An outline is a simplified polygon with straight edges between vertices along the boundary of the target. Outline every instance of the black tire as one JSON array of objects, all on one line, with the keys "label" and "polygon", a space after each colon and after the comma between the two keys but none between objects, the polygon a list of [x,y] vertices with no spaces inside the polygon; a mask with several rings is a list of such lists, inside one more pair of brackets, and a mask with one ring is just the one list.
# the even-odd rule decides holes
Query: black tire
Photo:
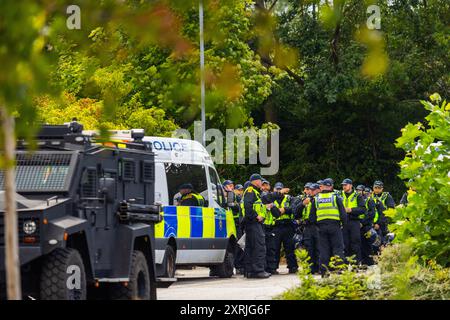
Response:
[{"label": "black tire", "polygon": [[228,278],[232,277],[234,272],[234,257],[233,253],[229,250],[227,250],[224,258],[224,262],[219,265],[214,266],[210,268],[212,270],[211,271],[210,275],[217,276],[221,278]]},{"label": "black tire", "polygon": [[[86,276],[83,261],[78,251],[74,249],[65,248],[67,249],[58,248],[44,258],[42,265],[40,277],[40,299],[45,300],[85,300],[87,291],[86,288]],[[70,277],[74,277],[76,271],[68,269],[72,266],[79,267],[80,273],[79,287],[69,288],[68,284],[76,285],[76,282],[72,282]]]},{"label": "black tire", "polygon": [[132,254],[131,261],[131,266],[129,280],[128,284],[126,286],[121,283],[116,283],[111,285],[110,291],[110,295],[112,299],[117,300],[150,300],[151,296],[151,287],[150,275],[148,267],[147,260],[144,254],[140,251],[135,250]]},{"label": "black tire", "polygon": [[163,261],[164,272],[163,277],[168,278],[173,278],[175,277],[176,265],[176,256],[175,251],[171,245],[167,245],[166,248]]}]

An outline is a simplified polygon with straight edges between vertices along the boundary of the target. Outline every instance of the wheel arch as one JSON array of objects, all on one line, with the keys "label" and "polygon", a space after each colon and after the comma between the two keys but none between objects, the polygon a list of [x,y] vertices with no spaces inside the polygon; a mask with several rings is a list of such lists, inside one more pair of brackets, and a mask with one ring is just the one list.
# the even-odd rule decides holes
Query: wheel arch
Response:
[{"label": "wheel arch", "polygon": [[146,258],[150,276],[151,286],[150,285],[151,290],[150,295],[152,300],[156,300],[156,270],[155,263],[154,248],[153,244],[149,235],[141,235],[136,237],[135,238],[133,244],[133,250],[137,250],[142,252]]},{"label": "wheel arch", "polygon": [[94,281],[94,276],[95,276],[89,247],[85,232],[79,232],[68,235],[67,239],[65,243],[65,247],[77,250],[82,258],[85,269],[86,277],[88,281]]}]

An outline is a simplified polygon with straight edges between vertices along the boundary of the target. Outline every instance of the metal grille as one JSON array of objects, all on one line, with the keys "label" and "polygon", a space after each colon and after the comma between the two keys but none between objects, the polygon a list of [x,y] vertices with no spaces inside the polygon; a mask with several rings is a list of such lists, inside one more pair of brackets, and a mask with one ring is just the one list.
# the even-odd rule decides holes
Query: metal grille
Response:
[{"label": "metal grille", "polygon": [[142,176],[143,182],[147,182],[148,183],[153,182],[154,178],[154,174],[153,169],[154,166],[153,163],[145,162],[143,164]]},{"label": "metal grille", "polygon": [[123,179],[126,180],[131,181],[135,179],[135,165],[134,161],[124,161],[123,164]]},{"label": "metal grille", "polygon": [[[17,167],[16,165],[16,187],[17,191],[35,191],[48,190],[53,191],[60,190],[64,188],[67,176],[70,168],[71,154],[57,154],[37,153],[33,154],[19,153],[16,156]],[[0,170],[0,190],[4,190],[4,172]]]},{"label": "metal grille", "polygon": [[97,194],[97,188],[98,190],[97,183],[97,171],[93,169],[87,169],[84,174],[82,184],[82,193],[83,197],[95,197]]}]

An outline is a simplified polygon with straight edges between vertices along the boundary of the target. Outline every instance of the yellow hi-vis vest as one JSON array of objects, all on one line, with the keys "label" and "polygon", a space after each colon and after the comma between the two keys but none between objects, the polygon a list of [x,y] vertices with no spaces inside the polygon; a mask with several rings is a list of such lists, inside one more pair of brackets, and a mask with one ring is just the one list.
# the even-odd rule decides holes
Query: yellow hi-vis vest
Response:
[{"label": "yellow hi-vis vest", "polygon": [[340,213],[338,208],[336,199],[337,195],[332,192],[327,193],[320,193],[316,195],[315,200],[317,219],[318,222],[324,220],[333,220],[340,221]]},{"label": "yellow hi-vis vest", "polygon": [[303,210],[302,214],[302,218],[304,221],[309,219],[310,214],[312,206],[312,202],[310,202]]},{"label": "yellow hi-vis vest", "polygon": [[373,195],[373,197],[383,204],[384,209],[388,209],[386,203],[387,198],[389,194],[388,192],[381,192],[383,193],[379,196]]},{"label": "yellow hi-vis vest", "polygon": [[197,193],[192,192],[188,194],[183,196],[181,199],[181,201],[182,201],[191,197],[195,197],[193,198],[197,199],[198,205],[202,207],[205,203],[205,199],[201,195]]},{"label": "yellow hi-vis vest", "polygon": [[245,211],[244,202],[243,200],[247,192],[254,192],[256,197],[256,201],[253,204],[253,208],[258,215],[264,217],[266,216],[265,211],[266,207],[262,203],[259,191],[253,188],[253,186],[249,186],[244,192],[242,198],[241,204],[240,204],[242,212],[242,216],[245,217]]},{"label": "yellow hi-vis vest", "polygon": [[261,206],[261,213],[258,215],[261,215],[264,219],[263,224],[269,226],[273,226],[275,223],[273,215],[272,215],[270,210],[268,210],[266,206],[261,202],[260,204]]},{"label": "yellow hi-vis vest", "polygon": [[[277,200],[275,202],[274,200],[274,205],[278,208],[285,208],[289,207],[290,197],[288,196],[286,194],[280,204]],[[282,214],[281,216],[275,219],[276,220],[286,220],[293,219],[293,216],[289,214]]]},{"label": "yellow hi-vis vest", "polygon": [[[347,208],[357,208],[358,206],[358,193],[359,192],[355,191],[347,197],[346,193],[343,191],[342,190],[341,195],[343,199],[344,207]],[[363,214],[362,214],[357,217],[360,219],[364,219],[365,215]]]},{"label": "yellow hi-vis vest", "polygon": [[[373,221],[373,223],[376,223],[378,221],[379,217],[378,207],[376,206],[375,209],[375,215]],[[373,200],[375,204],[376,204],[380,201],[381,203],[381,200],[376,197],[373,195],[369,198]]]}]

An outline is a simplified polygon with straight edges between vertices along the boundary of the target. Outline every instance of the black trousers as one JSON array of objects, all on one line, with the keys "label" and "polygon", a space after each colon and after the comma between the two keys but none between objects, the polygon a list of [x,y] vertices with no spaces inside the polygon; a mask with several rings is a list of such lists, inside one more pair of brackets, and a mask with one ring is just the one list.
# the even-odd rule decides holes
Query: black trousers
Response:
[{"label": "black trousers", "polygon": [[294,226],[290,223],[280,223],[275,225],[274,229],[275,239],[275,248],[276,266],[278,269],[280,259],[281,249],[281,245],[283,245],[285,252],[287,262],[287,266],[289,270],[297,270],[298,266],[295,254],[295,243],[293,238],[295,233]]},{"label": "black trousers", "polygon": [[373,253],[372,246],[370,242],[370,238],[369,240],[365,235],[371,228],[370,226],[363,226],[363,228],[361,228],[361,259],[362,264],[368,265],[369,266],[374,264],[374,261],[372,257]]},{"label": "black trousers", "polygon": [[[245,265],[244,262],[244,250],[240,247],[237,244],[236,247],[234,255],[234,265],[236,269],[243,269]],[[236,232],[237,238],[238,240],[242,237],[243,233],[239,219],[237,218],[235,221]]]},{"label": "black trousers", "polygon": [[319,272],[320,263],[319,250],[319,230],[316,224],[308,224],[304,226],[303,237],[303,241],[305,248],[307,251],[310,259],[309,262],[311,266],[311,273],[315,273]]},{"label": "black trousers", "polygon": [[265,242],[265,235],[262,224],[258,222],[249,222],[251,223],[246,223],[245,228],[246,237],[245,242],[245,269],[246,273],[259,273],[265,271],[266,249]]},{"label": "black trousers", "polygon": [[332,256],[337,256],[344,260],[344,251],[343,234],[340,225],[340,221],[328,220],[324,220],[318,223],[319,233],[319,240],[320,264],[321,273],[324,273],[329,266],[329,263]]},{"label": "black trousers", "polygon": [[361,263],[361,233],[360,220],[351,220],[349,219],[346,225],[343,229],[344,243],[345,248],[344,250],[346,258],[354,255],[357,263]]},{"label": "black trousers", "polygon": [[271,272],[276,270],[278,266],[277,267],[276,250],[275,235],[274,231],[274,227],[272,226],[263,225],[265,233],[266,255],[266,264],[265,269],[267,272]]},{"label": "black trousers", "polygon": [[[374,254],[374,255],[378,255],[380,252],[381,248],[379,247],[372,246],[372,250]],[[383,243],[384,239],[383,234],[381,228],[380,228],[377,230],[376,231],[380,238],[382,243]]]}]

